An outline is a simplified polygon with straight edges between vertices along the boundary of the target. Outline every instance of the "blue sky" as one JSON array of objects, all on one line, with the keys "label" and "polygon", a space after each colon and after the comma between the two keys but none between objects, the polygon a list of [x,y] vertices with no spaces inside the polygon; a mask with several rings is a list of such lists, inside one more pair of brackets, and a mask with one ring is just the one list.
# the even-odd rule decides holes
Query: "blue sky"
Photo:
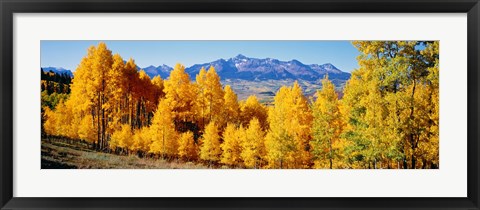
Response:
[{"label": "blue sky", "polygon": [[[188,67],[194,64],[207,63],[222,58],[227,59],[242,54],[248,57],[261,58],[275,58],[284,61],[296,59],[305,64],[318,64],[331,63],[343,71],[349,72],[358,67],[356,59],[359,53],[353,46],[350,41],[104,41],[109,49],[114,53],[118,53],[126,60],[133,58],[138,66],[145,67],[152,65],[156,66],[164,64],[171,66],[180,63]],[[61,67],[75,71],[82,58],[86,55],[88,46],[97,45],[100,41],[49,41],[41,41],[41,67]]]}]

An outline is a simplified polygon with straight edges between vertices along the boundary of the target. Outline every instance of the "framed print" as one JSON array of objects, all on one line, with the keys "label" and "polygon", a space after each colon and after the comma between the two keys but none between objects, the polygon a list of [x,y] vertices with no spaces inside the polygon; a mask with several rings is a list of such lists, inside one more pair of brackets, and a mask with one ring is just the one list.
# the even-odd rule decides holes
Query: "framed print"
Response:
[{"label": "framed print", "polygon": [[314,208],[325,209],[387,208],[398,209],[478,209],[478,48],[478,1],[350,1],[230,1],[160,1],[94,1],[90,2],[44,1],[2,1],[1,63],[2,67],[1,202],[2,209],[65,209],[74,208],[97,209],[270,209],[277,208],[300,209]]}]

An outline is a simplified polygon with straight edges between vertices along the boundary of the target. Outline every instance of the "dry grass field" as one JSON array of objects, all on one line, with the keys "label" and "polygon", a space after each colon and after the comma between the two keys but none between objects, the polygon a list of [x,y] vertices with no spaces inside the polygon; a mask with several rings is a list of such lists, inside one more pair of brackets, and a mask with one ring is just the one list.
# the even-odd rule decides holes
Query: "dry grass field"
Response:
[{"label": "dry grass field", "polygon": [[170,161],[162,159],[145,157],[141,158],[135,155],[119,155],[100,152],[90,149],[88,144],[77,141],[71,141],[54,138],[49,139],[42,139],[41,150],[41,168],[44,169],[187,169],[205,169],[209,167],[198,163],[186,162],[179,160]]}]

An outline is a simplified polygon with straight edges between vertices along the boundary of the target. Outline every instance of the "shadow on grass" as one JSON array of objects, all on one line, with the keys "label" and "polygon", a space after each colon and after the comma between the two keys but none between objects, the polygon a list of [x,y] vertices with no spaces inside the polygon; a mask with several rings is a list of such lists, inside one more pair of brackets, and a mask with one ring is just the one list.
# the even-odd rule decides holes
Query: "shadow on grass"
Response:
[{"label": "shadow on grass", "polygon": [[78,167],[70,165],[61,163],[48,160],[46,160],[42,158],[41,161],[41,169],[75,169]]}]

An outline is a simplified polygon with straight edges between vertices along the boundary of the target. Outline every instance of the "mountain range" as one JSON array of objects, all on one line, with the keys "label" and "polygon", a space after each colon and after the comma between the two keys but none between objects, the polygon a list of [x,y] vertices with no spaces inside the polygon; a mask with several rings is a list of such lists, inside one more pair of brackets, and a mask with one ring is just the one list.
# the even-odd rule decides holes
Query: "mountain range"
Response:
[{"label": "mountain range", "polygon": [[[267,58],[262,59],[256,58],[250,58],[240,54],[232,58],[226,59],[219,59],[208,63],[196,64],[186,68],[185,70],[193,80],[203,66],[207,71],[210,66],[213,66],[222,80],[231,79],[239,79],[251,81],[260,80],[267,80],[298,79],[310,81],[316,81],[323,78],[325,74],[328,74],[330,79],[347,80],[350,78],[350,74],[342,71],[330,63],[322,64],[304,64],[297,60],[285,61],[281,61],[277,59]],[[138,70],[142,69],[151,77],[159,75],[163,78],[168,78],[170,72],[173,68],[164,64],[159,66],[155,66],[151,65],[143,68],[137,66]],[[72,71],[63,68],[49,67],[43,67],[43,71],[52,71],[56,73],[66,73],[73,76]]]},{"label": "mountain range", "polygon": [[66,69],[59,67],[44,67],[40,68],[45,72],[47,72],[51,71],[55,73],[56,74],[61,74],[59,75],[65,74],[70,75],[68,76],[73,77],[73,74],[71,70]]},{"label": "mountain range", "polygon": [[[347,80],[350,78],[350,74],[342,71],[330,63],[320,65],[318,64],[312,64],[310,65],[304,64],[297,60],[285,61],[281,61],[277,59],[267,58],[263,59],[255,58],[250,58],[240,54],[232,58],[226,59],[219,59],[208,63],[196,64],[186,68],[185,71],[189,74],[191,79],[193,80],[203,66],[207,71],[210,66],[213,66],[222,80],[233,79],[238,79],[251,81],[262,80],[271,80],[298,79],[310,81],[316,81],[323,78],[325,74],[328,74],[330,79]],[[159,75],[163,78],[167,78],[170,72],[173,68],[166,65],[154,66],[153,65],[143,68],[137,68],[142,69],[151,77]]]},{"label": "mountain range", "polygon": [[199,72],[202,67],[208,70],[209,66],[213,66],[221,78],[222,80],[231,79],[239,79],[251,81],[262,80],[282,80],[286,79],[314,81],[321,79],[328,73],[330,79],[349,80],[350,74],[340,70],[330,63],[322,64],[323,65],[314,64],[310,65],[304,64],[297,60],[285,61],[281,61],[277,59],[267,58],[262,59],[256,58],[250,58],[240,54],[235,57],[225,60],[226,59],[221,59],[208,63],[200,64],[196,64],[190,67],[186,68],[186,72],[193,78]]}]

